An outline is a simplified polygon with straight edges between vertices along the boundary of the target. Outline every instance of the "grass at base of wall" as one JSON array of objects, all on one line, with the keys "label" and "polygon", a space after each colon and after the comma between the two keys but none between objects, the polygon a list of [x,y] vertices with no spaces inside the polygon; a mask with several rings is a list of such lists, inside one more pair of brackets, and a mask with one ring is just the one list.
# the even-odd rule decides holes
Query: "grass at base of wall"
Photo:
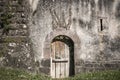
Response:
[{"label": "grass at base of wall", "polygon": [[52,79],[48,76],[43,74],[31,74],[27,72],[20,70],[12,69],[0,68],[0,80],[120,80],[120,71],[115,70],[111,71],[110,70],[106,71],[95,72],[89,73],[78,74],[73,77],[71,77],[63,79]]},{"label": "grass at base of wall", "polygon": [[22,70],[14,69],[12,69],[0,68],[0,80],[50,80],[50,77],[47,76],[42,74],[34,75],[36,74],[31,74]]},{"label": "grass at base of wall", "polygon": [[120,71],[114,70],[107,70],[105,71],[93,72],[89,73],[77,74],[76,76],[69,78],[63,79],[66,80],[120,80]]}]

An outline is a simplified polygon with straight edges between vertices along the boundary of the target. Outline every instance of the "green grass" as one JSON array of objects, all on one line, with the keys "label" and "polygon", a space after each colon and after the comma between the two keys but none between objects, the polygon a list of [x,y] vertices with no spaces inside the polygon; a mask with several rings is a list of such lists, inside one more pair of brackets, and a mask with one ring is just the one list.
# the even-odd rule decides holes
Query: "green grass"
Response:
[{"label": "green grass", "polygon": [[50,76],[49,78],[48,76],[39,74],[40,75],[31,74],[21,70],[13,69],[15,70],[11,69],[0,68],[0,80],[50,80]]},{"label": "green grass", "polygon": [[[14,69],[15,70],[11,69],[0,68],[0,80],[52,80],[49,76],[42,74],[36,74],[38,75],[28,73],[28,72],[23,71]],[[113,71],[105,71],[95,72],[89,73],[77,74],[76,76],[63,79],[52,79],[55,80],[120,80],[120,71],[115,70]]]},{"label": "green grass", "polygon": [[[92,72],[92,73],[87,73],[85,74],[85,73],[84,74],[79,74],[73,77],[73,78],[70,78],[68,80],[120,80],[120,71],[100,71],[100,72]],[[66,80],[67,80],[67,79]]]}]

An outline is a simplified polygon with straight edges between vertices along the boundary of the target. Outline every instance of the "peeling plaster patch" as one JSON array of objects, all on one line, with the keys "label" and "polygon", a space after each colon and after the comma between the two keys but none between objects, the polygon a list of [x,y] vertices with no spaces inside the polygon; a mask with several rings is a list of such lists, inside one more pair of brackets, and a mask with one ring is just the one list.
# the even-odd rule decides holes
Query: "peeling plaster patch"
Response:
[{"label": "peeling plaster patch", "polygon": [[30,56],[30,54],[27,54],[27,58],[31,57]]},{"label": "peeling plaster patch", "polygon": [[35,61],[40,61],[42,59],[42,55],[41,52],[42,54],[41,48],[40,41],[39,44],[34,44],[33,46],[33,50],[35,54],[34,53],[35,57]]},{"label": "peeling plaster patch", "polygon": [[14,47],[16,46],[16,43],[9,43],[9,46]]},{"label": "peeling plaster patch", "polygon": [[6,58],[4,57],[0,57],[0,62],[4,60]]},{"label": "peeling plaster patch", "polygon": [[94,60],[95,58],[94,54],[95,46],[92,45],[92,44],[94,41],[94,37],[89,36],[91,35],[87,35],[86,36],[87,32],[83,32],[78,26],[77,28],[77,32],[79,33],[77,33],[79,36],[81,40],[81,49],[83,51],[79,53],[81,53],[80,58],[84,60]]},{"label": "peeling plaster patch", "polygon": [[23,28],[27,28],[27,24],[26,26],[24,23]]},{"label": "peeling plaster patch", "polygon": [[118,61],[120,57],[120,53],[117,51],[115,51],[113,55],[114,60],[115,59],[118,59]]},{"label": "peeling plaster patch", "polygon": [[109,33],[111,37],[112,38],[116,38],[118,34],[118,28],[117,27],[119,26],[116,20],[114,20],[114,19],[110,21],[109,24]]},{"label": "peeling plaster patch", "polygon": [[34,13],[35,9],[36,10],[39,0],[29,0],[29,2]]},{"label": "peeling plaster patch", "polygon": [[80,9],[82,9],[83,10],[79,13],[82,15],[79,15],[81,19],[85,22],[90,22],[91,18],[91,14],[92,14],[91,10],[91,6],[90,3],[85,3],[89,5]]},{"label": "peeling plaster patch", "polygon": [[14,51],[15,50],[11,49],[10,52],[7,53],[11,55]]},{"label": "peeling plaster patch", "polygon": [[98,1],[100,0],[94,0],[96,5],[97,3],[98,5]]},{"label": "peeling plaster patch", "polygon": [[28,67],[28,69],[31,69],[33,67]]},{"label": "peeling plaster patch", "polygon": [[95,59],[95,54],[94,53],[89,51],[88,53],[84,53],[84,52],[80,55],[80,59],[84,60],[85,61],[94,61]]},{"label": "peeling plaster patch", "polygon": [[[76,31],[78,35],[81,40],[81,43],[88,43],[92,42],[93,38],[86,32],[85,32],[79,27],[78,26],[76,30],[78,31]],[[88,35],[87,36],[87,34],[88,34]]]},{"label": "peeling plaster patch", "polygon": [[84,60],[85,58],[86,60],[86,54],[82,54],[81,53],[80,58]]},{"label": "peeling plaster patch", "polygon": [[19,62],[22,60],[18,59]]}]

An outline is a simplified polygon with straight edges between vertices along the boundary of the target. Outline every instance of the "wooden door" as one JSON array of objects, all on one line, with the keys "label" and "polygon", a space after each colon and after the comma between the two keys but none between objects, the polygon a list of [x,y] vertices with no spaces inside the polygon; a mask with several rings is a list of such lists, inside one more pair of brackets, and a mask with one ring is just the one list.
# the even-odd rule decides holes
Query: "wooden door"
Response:
[{"label": "wooden door", "polygon": [[51,46],[51,77],[54,78],[64,78],[69,76],[69,60],[70,62],[69,57],[69,48],[64,42],[58,41],[56,41],[52,43]]}]

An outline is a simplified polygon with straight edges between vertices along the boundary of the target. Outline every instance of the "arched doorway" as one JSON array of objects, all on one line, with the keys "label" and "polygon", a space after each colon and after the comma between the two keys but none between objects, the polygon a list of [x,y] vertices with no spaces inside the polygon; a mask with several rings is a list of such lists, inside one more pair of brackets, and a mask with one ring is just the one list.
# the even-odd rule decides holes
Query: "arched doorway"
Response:
[{"label": "arched doorway", "polygon": [[74,67],[74,43],[71,38],[67,37],[69,36],[61,35],[56,36],[52,41],[51,44],[51,56],[50,54],[51,58],[51,77],[54,78],[63,78],[68,77],[74,75],[75,72]]},{"label": "arched doorway", "polygon": [[[75,32],[68,30],[55,30],[51,32],[47,35],[46,34],[44,45],[43,52],[44,50],[43,55],[43,61],[49,61],[50,65],[44,66],[43,67],[48,69],[47,72],[47,74],[51,75],[52,74],[51,71],[51,47],[52,43],[56,44],[54,42],[58,41],[63,43],[67,46],[69,47],[71,45],[66,45],[69,44],[65,42],[68,42],[73,43],[74,47],[73,50],[74,48],[73,52],[74,50],[74,60],[72,60],[72,57],[70,60],[74,61],[74,69],[71,69],[75,71],[70,71],[69,69],[69,76],[72,76],[74,72],[74,74],[76,74],[78,69],[77,68],[77,64],[79,59],[80,47],[80,40],[78,36]],[[69,38],[69,42],[68,40],[66,41],[62,41],[61,39],[61,41],[55,38],[58,36],[60,37],[62,35]],[[69,65],[71,65],[70,63]]]}]

